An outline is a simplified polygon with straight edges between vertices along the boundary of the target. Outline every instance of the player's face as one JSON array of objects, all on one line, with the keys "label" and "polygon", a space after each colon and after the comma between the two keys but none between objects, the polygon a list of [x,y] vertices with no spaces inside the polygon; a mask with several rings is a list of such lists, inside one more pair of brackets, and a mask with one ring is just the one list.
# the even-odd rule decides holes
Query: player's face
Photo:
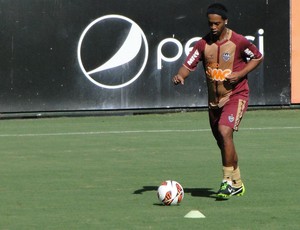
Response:
[{"label": "player's face", "polygon": [[218,37],[221,35],[225,28],[226,22],[228,20],[224,20],[220,15],[214,14],[208,14],[208,22],[210,29],[212,35]]}]

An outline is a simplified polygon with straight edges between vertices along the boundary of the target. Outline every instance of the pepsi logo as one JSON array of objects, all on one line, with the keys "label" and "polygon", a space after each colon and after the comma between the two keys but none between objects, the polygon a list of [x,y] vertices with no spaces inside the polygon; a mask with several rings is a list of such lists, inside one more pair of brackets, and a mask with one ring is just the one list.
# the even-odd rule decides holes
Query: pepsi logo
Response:
[{"label": "pepsi logo", "polygon": [[140,77],[146,66],[148,58],[149,52],[148,42],[144,33],[137,23],[127,17],[120,15],[106,15],[91,22],[83,31],[78,42],[77,53],[78,62],[81,69],[87,79],[97,86],[109,89],[115,89],[127,86],[135,81]]}]

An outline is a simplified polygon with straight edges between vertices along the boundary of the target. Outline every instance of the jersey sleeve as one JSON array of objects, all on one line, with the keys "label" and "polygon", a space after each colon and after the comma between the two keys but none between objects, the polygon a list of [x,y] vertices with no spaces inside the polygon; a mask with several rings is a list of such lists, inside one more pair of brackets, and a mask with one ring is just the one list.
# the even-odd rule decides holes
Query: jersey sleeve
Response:
[{"label": "jersey sleeve", "polygon": [[260,60],[262,57],[263,56],[255,45],[249,41],[245,38],[243,36],[242,42],[241,40],[242,48],[242,56],[251,60]]},{"label": "jersey sleeve", "polygon": [[193,71],[195,70],[199,62],[202,61],[202,55],[205,45],[205,41],[201,39],[195,45],[192,50],[187,57],[183,65],[188,69],[188,70]]}]

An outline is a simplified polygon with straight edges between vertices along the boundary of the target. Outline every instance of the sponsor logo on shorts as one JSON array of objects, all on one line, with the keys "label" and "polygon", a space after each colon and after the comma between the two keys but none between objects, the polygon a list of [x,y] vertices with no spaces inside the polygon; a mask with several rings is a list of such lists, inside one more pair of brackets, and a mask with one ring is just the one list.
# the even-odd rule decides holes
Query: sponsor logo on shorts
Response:
[{"label": "sponsor logo on shorts", "polygon": [[228,115],[228,119],[230,123],[234,122],[235,119],[232,113],[229,117]]}]

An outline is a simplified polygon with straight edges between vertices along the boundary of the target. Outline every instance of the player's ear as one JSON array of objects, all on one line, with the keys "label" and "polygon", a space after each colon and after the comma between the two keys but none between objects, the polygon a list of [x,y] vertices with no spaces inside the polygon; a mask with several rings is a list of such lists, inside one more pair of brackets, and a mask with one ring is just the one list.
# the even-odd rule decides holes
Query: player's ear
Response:
[{"label": "player's ear", "polygon": [[229,24],[228,23],[228,20],[225,20],[225,25]]}]

